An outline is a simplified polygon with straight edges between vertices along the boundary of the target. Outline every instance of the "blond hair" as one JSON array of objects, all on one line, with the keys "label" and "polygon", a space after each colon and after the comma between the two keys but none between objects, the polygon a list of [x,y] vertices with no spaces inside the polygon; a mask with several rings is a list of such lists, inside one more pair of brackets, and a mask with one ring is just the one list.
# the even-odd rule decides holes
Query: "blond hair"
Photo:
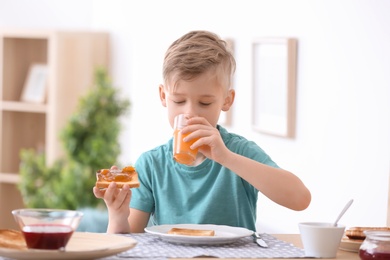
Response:
[{"label": "blond hair", "polygon": [[229,89],[231,85],[232,77],[235,71],[236,63],[234,58],[227,45],[226,41],[222,40],[219,36],[211,32],[205,31],[191,31],[173,42],[168,49],[165,55],[163,66],[163,77],[166,84],[171,81],[175,84],[179,80],[189,80],[193,79],[207,71],[214,69],[217,70],[222,69],[226,78],[227,89]]}]

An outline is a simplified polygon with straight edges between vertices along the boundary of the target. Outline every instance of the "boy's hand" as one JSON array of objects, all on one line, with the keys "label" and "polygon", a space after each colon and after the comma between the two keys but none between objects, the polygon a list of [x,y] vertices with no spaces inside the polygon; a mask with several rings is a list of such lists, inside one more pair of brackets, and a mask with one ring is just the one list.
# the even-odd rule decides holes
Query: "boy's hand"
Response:
[{"label": "boy's hand", "polygon": [[194,138],[200,138],[190,147],[193,149],[198,148],[200,153],[209,158],[217,162],[221,162],[227,152],[229,152],[228,148],[225,145],[219,132],[217,128],[211,125],[205,118],[201,117],[191,117],[188,122],[189,125],[182,129],[183,133],[191,133],[183,141],[188,141]]},{"label": "boy's hand", "polygon": [[103,199],[108,209],[108,210],[110,214],[113,210],[117,214],[126,214],[126,218],[128,217],[129,213],[129,205],[131,197],[131,191],[128,185],[124,185],[122,189],[117,188],[115,182],[112,182],[106,190],[101,190],[95,186],[93,190],[95,197]]},{"label": "boy's hand", "polygon": [[[131,198],[131,191],[128,185],[124,185],[122,189],[117,188],[115,182],[112,182],[106,190],[101,190],[95,186],[93,189],[93,192],[96,198],[103,199],[106,205],[108,210],[109,218],[110,223],[115,223],[115,226],[122,227],[118,229],[123,229],[123,227],[128,227],[128,219],[130,212],[129,206]],[[117,169],[114,165],[111,169]]]}]

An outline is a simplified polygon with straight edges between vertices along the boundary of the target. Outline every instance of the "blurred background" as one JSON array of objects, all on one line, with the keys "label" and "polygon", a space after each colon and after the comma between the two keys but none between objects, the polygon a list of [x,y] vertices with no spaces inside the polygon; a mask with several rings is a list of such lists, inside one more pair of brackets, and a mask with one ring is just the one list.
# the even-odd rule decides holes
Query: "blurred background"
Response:
[{"label": "blurred background", "polygon": [[[122,147],[119,163],[133,164],[141,153],[165,142],[171,137],[171,129],[167,119],[165,108],[161,106],[158,95],[158,86],[162,81],[162,64],[165,51],[174,40],[191,30],[209,30],[233,41],[237,67],[234,83],[236,99],[231,111],[232,119],[228,129],[256,142],[282,167],[298,175],[312,192],[312,202],[307,210],[300,212],[288,210],[259,195],[258,210],[258,229],[263,232],[276,233],[298,233],[298,221],[333,221],[349,199],[354,199],[352,206],[339,222],[348,226],[386,226],[388,222],[388,203],[390,163],[390,18],[390,0],[346,0],[342,1],[332,0],[212,0],[185,1],[175,0],[53,0],[0,0],[0,28],[74,30],[87,30],[108,32],[110,36],[110,72],[114,85],[121,89],[131,102],[130,115],[122,119],[123,129],[120,139]],[[289,37],[297,39],[296,109],[295,138],[283,138],[261,133],[252,129],[253,60],[252,45],[260,37]]]}]

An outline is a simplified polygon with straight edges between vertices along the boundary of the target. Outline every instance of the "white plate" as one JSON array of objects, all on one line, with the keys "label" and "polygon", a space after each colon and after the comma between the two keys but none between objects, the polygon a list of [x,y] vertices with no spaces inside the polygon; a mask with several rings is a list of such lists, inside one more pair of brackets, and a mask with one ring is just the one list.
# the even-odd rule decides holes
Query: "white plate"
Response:
[{"label": "white plate", "polygon": [[134,247],[137,243],[133,238],[118,235],[99,233],[75,232],[72,236],[67,246],[65,251],[51,250],[23,249],[25,250],[9,249],[0,247],[0,256],[5,257],[19,259],[41,259],[39,260],[48,259],[52,260],[63,259],[95,259],[115,255],[121,252],[126,251]]},{"label": "white plate", "polygon": [[[160,238],[168,242],[186,244],[206,245],[219,244],[225,244],[234,242],[239,239],[245,237],[253,235],[253,231],[244,228],[227,226],[222,225],[200,224],[177,224],[175,225],[165,225],[153,226],[145,228],[145,232],[159,236]],[[168,231],[173,228],[199,229],[208,230],[215,230],[215,236],[189,236],[181,235],[167,234]]]}]

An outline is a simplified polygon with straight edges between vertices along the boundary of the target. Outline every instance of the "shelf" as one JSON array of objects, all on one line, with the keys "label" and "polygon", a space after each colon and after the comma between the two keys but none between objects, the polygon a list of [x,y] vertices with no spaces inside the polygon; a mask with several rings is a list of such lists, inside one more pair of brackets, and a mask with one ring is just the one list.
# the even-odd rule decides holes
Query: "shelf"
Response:
[{"label": "shelf", "polygon": [[19,182],[20,176],[19,177],[18,173],[0,173],[0,183],[4,183],[17,184]]},{"label": "shelf", "polygon": [[27,38],[36,39],[46,39],[50,37],[56,31],[48,30],[35,30],[31,29],[15,28],[0,28],[0,32],[2,33],[3,37],[14,38],[29,39]]},{"label": "shelf", "polygon": [[0,109],[4,111],[22,112],[39,113],[46,113],[48,107],[44,104],[38,104],[21,102],[13,101],[3,101],[0,105]]}]

